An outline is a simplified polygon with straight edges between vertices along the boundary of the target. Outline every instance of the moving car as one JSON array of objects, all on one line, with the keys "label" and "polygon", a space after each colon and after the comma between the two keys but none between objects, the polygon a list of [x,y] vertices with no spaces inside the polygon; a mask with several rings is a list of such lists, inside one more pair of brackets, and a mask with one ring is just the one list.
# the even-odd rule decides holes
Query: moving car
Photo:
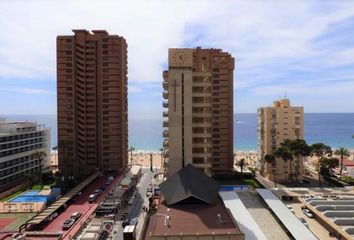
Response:
[{"label": "moving car", "polygon": [[130,223],[130,218],[125,218],[122,222],[122,226],[124,229],[124,227],[129,225]]},{"label": "moving car", "polygon": [[88,199],[89,204],[90,203],[92,203],[97,199],[97,195],[95,194],[91,194]]},{"label": "moving car", "polygon": [[74,219],[75,221],[79,219],[82,215],[83,214],[79,212],[75,212],[71,215],[70,219]]},{"label": "moving car", "polygon": [[94,194],[98,195],[102,193],[102,189],[96,189],[94,192]]},{"label": "moving car", "polygon": [[136,226],[138,223],[138,218],[133,218],[132,220],[131,218],[130,225]]},{"label": "moving car", "polygon": [[307,227],[308,227],[308,224],[306,220],[302,218],[299,218],[300,221]]},{"label": "moving car", "polygon": [[303,212],[306,216],[310,218],[314,218],[313,214],[312,213],[309,209],[305,208],[303,208]]},{"label": "moving car", "polygon": [[64,221],[63,224],[62,228],[63,230],[67,230],[69,229],[74,225],[75,221],[74,219],[68,219]]}]

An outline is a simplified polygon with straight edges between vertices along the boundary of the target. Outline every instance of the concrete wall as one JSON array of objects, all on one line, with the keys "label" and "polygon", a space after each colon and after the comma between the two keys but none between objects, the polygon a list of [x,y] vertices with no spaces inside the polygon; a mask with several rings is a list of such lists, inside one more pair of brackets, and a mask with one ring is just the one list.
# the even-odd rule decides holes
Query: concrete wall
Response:
[{"label": "concrete wall", "polygon": [[4,202],[0,202],[0,212],[3,213],[14,213],[37,212],[41,211],[46,207],[46,203],[44,202],[34,202],[18,203]]}]

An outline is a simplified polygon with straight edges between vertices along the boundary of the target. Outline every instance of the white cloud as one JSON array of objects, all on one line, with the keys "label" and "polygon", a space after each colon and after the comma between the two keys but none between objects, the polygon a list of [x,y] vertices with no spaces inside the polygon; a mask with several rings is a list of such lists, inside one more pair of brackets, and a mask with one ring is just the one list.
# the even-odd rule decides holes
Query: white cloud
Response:
[{"label": "white cloud", "polygon": [[42,89],[30,88],[6,88],[1,90],[8,92],[12,92],[24,94],[55,94],[55,92],[53,91],[46,90]]},{"label": "white cloud", "polygon": [[[210,0],[180,1],[32,1],[18,1],[2,0],[0,4],[0,26],[1,30],[0,49],[0,78],[10,78],[25,77],[30,80],[56,80],[56,35],[72,34],[71,29],[83,28],[88,29],[107,29],[110,33],[124,36],[128,43],[128,72],[130,93],[140,93],[150,86],[154,88],[161,87],[163,65],[167,62],[168,47],[192,47],[199,46],[220,48],[231,53],[236,58],[235,83],[235,90],[256,88],[252,93],[263,92],[256,87],[272,84],[267,90],[274,93],[290,87],[279,82],[279,78],[286,77],[288,71],[325,72],[330,68],[353,64],[353,48],[345,46],[316,45],[316,40],[333,28],[335,24],[354,16],[354,3],[350,1],[270,1],[255,1],[234,0],[216,1]],[[322,78],[314,76],[313,81],[319,84]],[[330,73],[340,75],[340,72]],[[344,88],[350,85],[342,84]],[[305,80],[299,79],[300,84]]]}]

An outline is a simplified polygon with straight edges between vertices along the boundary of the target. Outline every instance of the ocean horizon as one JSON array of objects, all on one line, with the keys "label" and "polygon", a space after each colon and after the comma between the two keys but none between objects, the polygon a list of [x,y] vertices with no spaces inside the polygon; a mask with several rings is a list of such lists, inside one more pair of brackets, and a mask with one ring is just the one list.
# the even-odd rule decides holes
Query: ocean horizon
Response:
[{"label": "ocean horizon", "polygon": [[[322,142],[334,148],[344,147],[350,149],[354,149],[354,140],[352,137],[354,133],[354,113],[305,113],[305,122],[304,126],[305,130],[305,139],[309,145],[316,142]],[[163,137],[162,136],[162,123],[163,119],[159,117],[129,117],[129,146],[134,146],[136,150],[153,151],[158,151],[162,146]],[[236,113],[234,116],[234,151],[257,151],[257,113]],[[10,121],[32,121],[42,124],[51,129],[51,148],[57,146],[57,119],[56,115],[0,115]]]}]

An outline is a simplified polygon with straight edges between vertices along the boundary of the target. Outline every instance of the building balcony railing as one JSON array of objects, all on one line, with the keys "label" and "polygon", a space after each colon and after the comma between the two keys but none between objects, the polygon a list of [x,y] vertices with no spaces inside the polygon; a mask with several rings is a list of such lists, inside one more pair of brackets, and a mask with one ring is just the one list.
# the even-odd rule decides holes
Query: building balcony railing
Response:
[{"label": "building balcony railing", "polygon": [[163,75],[162,73],[164,81],[167,82],[168,80],[168,71],[163,71]]},{"label": "building balcony railing", "polygon": [[163,86],[164,90],[168,90],[168,82],[163,82]]},{"label": "building balcony railing", "polygon": [[169,141],[168,140],[164,140],[163,143],[163,147],[166,147],[166,149],[169,145]]},{"label": "building balcony railing", "polygon": [[165,128],[169,127],[169,122],[167,121],[163,121],[163,127],[167,127]]},{"label": "building balcony railing", "polygon": [[168,111],[163,111],[163,117],[168,117]]},{"label": "building balcony railing", "polygon": [[168,130],[164,130],[163,133],[163,137],[165,138],[169,137],[169,131]]},{"label": "building balcony railing", "polygon": [[163,103],[163,107],[166,108],[168,108],[168,101],[164,101]]},{"label": "building balcony railing", "polygon": [[169,156],[169,151],[167,150],[165,150],[164,155],[163,153],[164,158],[168,158]]},{"label": "building balcony railing", "polygon": [[168,99],[168,91],[164,91],[163,94],[162,94],[164,99]]}]

